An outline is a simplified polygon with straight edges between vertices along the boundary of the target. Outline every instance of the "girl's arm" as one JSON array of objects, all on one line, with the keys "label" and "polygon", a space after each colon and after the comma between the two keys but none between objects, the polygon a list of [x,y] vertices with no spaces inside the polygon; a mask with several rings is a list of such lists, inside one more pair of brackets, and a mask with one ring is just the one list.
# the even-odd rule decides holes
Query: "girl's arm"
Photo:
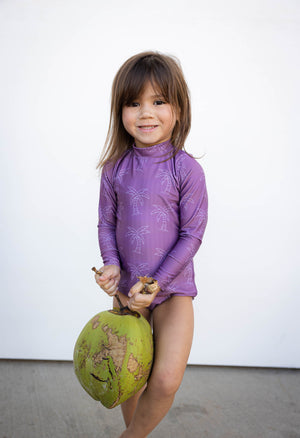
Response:
[{"label": "girl's arm", "polygon": [[120,280],[120,264],[116,242],[115,230],[116,220],[116,212],[117,206],[115,193],[111,184],[107,170],[107,167],[104,167],[102,172],[100,190],[99,211],[98,234],[100,250],[104,265],[101,269],[103,275],[95,274],[95,279],[97,283],[108,295],[112,296],[116,294],[118,289],[118,285]]},{"label": "girl's arm", "polygon": [[207,222],[207,212],[208,206],[207,193],[204,173],[202,168],[196,160],[187,156],[184,163],[186,167],[181,166],[179,172],[180,200],[179,208],[180,222],[179,237],[175,245],[166,257],[156,272],[151,275],[156,279],[161,289],[165,289],[171,282],[187,265],[193,258],[200,246]]},{"label": "girl's arm", "polygon": [[112,166],[106,165],[102,171],[100,189],[99,211],[98,234],[99,244],[102,258],[105,265],[115,265],[120,267],[120,261],[116,241],[116,223],[117,201],[115,193],[110,179],[111,175]]}]

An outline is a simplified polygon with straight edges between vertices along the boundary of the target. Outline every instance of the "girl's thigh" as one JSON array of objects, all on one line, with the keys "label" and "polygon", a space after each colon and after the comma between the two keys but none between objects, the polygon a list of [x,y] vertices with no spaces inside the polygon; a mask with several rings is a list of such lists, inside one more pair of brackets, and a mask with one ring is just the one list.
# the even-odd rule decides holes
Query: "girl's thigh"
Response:
[{"label": "girl's thigh", "polygon": [[152,312],[155,349],[155,355],[152,373],[149,382],[160,385],[171,393],[177,390],[181,382],[189,356],[192,343],[194,327],[194,319],[192,297],[174,296],[156,307]]}]

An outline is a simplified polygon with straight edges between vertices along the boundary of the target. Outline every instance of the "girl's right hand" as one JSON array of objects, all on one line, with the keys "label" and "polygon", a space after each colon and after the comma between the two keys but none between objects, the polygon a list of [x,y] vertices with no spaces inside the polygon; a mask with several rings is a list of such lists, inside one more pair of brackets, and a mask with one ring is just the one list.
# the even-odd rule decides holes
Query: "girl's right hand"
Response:
[{"label": "girl's right hand", "polygon": [[101,275],[96,273],[95,276],[96,283],[110,296],[114,296],[117,292],[120,279],[120,270],[119,266],[115,265],[106,265],[99,269],[102,273]]}]

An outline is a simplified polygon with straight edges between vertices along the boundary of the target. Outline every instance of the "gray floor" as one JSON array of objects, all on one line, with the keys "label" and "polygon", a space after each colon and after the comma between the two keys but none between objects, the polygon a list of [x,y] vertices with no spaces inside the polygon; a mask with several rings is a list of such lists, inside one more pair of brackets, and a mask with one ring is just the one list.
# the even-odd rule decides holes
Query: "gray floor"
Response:
[{"label": "gray floor", "polygon": [[[187,368],[183,382],[172,408],[163,421],[149,437],[156,438],[300,438],[300,370],[196,366]],[[62,438],[66,437],[79,438],[117,438],[124,427],[120,407],[108,410],[87,395],[77,381],[70,362],[7,361],[2,359],[0,366],[1,389],[0,396],[0,438]]]}]

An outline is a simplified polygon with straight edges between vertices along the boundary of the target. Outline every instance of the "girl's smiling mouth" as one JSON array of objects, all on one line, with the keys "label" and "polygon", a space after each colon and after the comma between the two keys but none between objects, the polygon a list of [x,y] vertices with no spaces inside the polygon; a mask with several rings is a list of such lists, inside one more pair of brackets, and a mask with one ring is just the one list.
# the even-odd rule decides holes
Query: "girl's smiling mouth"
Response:
[{"label": "girl's smiling mouth", "polygon": [[142,131],[148,132],[152,131],[156,128],[157,128],[158,125],[141,125],[137,127],[139,128],[138,129]]}]

